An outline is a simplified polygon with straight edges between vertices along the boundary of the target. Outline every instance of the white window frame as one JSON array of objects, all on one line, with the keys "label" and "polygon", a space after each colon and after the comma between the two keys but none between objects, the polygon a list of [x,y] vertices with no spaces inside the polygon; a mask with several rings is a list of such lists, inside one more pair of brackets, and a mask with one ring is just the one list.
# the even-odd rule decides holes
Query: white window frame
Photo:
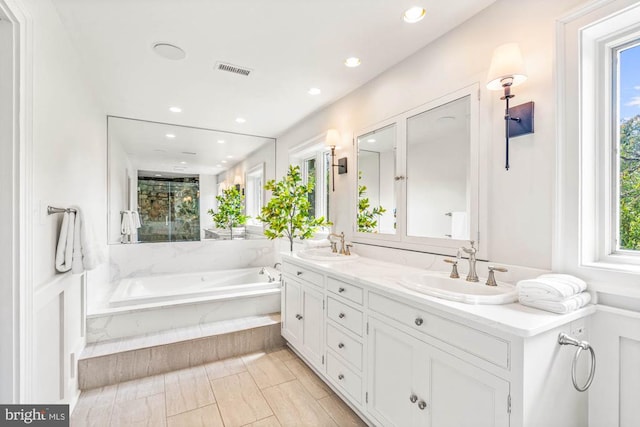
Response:
[{"label": "white window frame", "polygon": [[556,155],[556,178],[554,242],[552,266],[554,270],[575,274],[586,279],[594,290],[624,295],[640,294],[639,278],[640,272],[640,256],[629,251],[616,251],[617,225],[617,151],[617,128],[612,120],[617,114],[613,69],[613,50],[640,36],[640,3],[629,0],[611,0],[591,3],[558,20],[557,25],[557,118],[558,140]]},{"label": "white window frame", "polygon": [[[326,132],[291,149],[289,153],[289,162],[290,164],[299,166],[304,183],[306,184],[308,180],[305,162],[315,157],[316,163],[316,182],[315,186],[316,194],[315,207],[316,217],[320,216],[324,216],[325,220],[330,220],[327,203],[329,196],[327,189],[329,183],[325,178],[327,174],[327,168],[325,164],[325,155],[331,150],[323,144],[326,138]],[[322,227],[322,231],[327,231],[329,228]]]}]

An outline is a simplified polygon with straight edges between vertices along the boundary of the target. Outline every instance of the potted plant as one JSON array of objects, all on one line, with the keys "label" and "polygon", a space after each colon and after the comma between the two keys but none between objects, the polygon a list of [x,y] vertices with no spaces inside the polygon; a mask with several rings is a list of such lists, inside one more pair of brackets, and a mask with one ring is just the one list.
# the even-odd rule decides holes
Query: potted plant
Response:
[{"label": "potted plant", "polygon": [[303,183],[299,166],[290,165],[286,176],[279,181],[271,180],[266,183],[264,189],[272,191],[272,196],[268,203],[261,209],[261,215],[257,218],[265,224],[265,236],[270,239],[285,237],[289,239],[290,251],[293,251],[293,244],[294,238],[307,239],[312,237],[319,227],[331,225],[323,216],[317,218],[310,216],[311,204],[307,195],[313,192],[314,182]]},{"label": "potted plant", "polygon": [[[359,184],[358,187],[358,205],[357,226],[359,232],[371,232],[378,226],[377,218],[387,211],[384,207],[380,206],[370,209],[370,203],[369,199],[366,195],[367,187]],[[359,171],[358,177],[359,181],[362,177],[362,171]]]},{"label": "potted plant", "polygon": [[243,206],[244,196],[242,195],[237,187],[233,186],[223,190],[221,195],[216,196],[218,203],[218,208],[217,212],[210,208],[207,212],[211,215],[216,227],[223,229],[228,229],[230,234],[230,238],[233,239],[233,232],[235,227],[243,226],[246,222],[248,216],[243,214]]}]

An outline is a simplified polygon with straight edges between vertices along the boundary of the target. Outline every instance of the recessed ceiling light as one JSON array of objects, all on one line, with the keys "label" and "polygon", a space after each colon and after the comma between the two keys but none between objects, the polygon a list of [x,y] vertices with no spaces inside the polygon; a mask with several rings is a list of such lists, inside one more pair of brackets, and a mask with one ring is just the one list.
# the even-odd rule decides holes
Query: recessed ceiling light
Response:
[{"label": "recessed ceiling light", "polygon": [[169,133],[165,135],[166,137],[167,138],[172,139],[176,137],[176,135],[174,134]]},{"label": "recessed ceiling light", "polygon": [[408,9],[404,12],[403,17],[404,21],[408,23],[415,23],[423,19],[426,13],[424,8],[417,6],[415,6]]},{"label": "recessed ceiling light", "polygon": [[318,88],[311,88],[308,90],[308,94],[313,95],[319,95],[321,92],[322,91]]},{"label": "recessed ceiling light", "polygon": [[232,155],[228,155],[227,158],[230,159],[234,157]]},{"label": "recessed ceiling light", "polygon": [[221,163],[223,163],[223,164],[228,162],[226,160],[222,160]]},{"label": "recessed ceiling light", "polygon": [[184,165],[184,164],[188,164],[186,163],[188,162],[184,161],[179,162]]},{"label": "recessed ceiling light", "polygon": [[158,177],[162,177],[162,175],[160,174],[156,174],[153,176]]},{"label": "recessed ceiling light", "polygon": [[234,120],[238,123],[245,123],[246,121],[247,120],[241,117],[238,117]]},{"label": "recessed ceiling light", "polygon": [[368,139],[367,142],[370,143],[374,143],[377,141],[374,139]]},{"label": "recessed ceiling light", "polygon": [[166,59],[175,60],[180,60],[185,58],[186,54],[184,50],[177,46],[168,43],[158,42],[153,45],[153,49],[155,53],[162,57]]},{"label": "recessed ceiling light", "polygon": [[182,108],[174,106],[173,106],[169,108],[169,112],[170,111],[174,113],[178,113],[182,112]]},{"label": "recessed ceiling light", "polygon": [[223,140],[218,140],[217,143],[219,144],[223,144],[226,142]]},{"label": "recessed ceiling light", "polygon": [[351,58],[347,58],[344,63],[346,66],[351,68],[359,66],[361,64],[361,60],[359,58],[355,57],[349,57]]}]

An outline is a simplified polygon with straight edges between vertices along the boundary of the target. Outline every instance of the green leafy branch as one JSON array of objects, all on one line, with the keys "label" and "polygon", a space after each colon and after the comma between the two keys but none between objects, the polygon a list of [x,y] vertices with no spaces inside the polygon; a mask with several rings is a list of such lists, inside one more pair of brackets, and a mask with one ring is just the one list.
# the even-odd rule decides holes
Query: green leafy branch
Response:
[{"label": "green leafy branch", "polygon": [[216,227],[224,229],[231,229],[238,226],[244,225],[249,217],[243,214],[243,205],[244,197],[236,187],[232,186],[224,190],[221,195],[216,196],[218,203],[218,210],[209,209],[208,212],[211,215]]},{"label": "green leafy branch", "polygon": [[[371,232],[376,229],[378,222],[377,218],[386,212],[386,209],[382,206],[371,208],[369,199],[366,195],[367,187],[359,184],[358,187],[358,207],[357,224],[359,232]],[[362,180],[362,171],[359,171],[357,179]]]},{"label": "green leafy branch", "polygon": [[293,249],[293,238],[307,239],[312,237],[319,227],[331,225],[324,217],[315,218],[310,216],[311,204],[308,195],[313,192],[314,186],[313,180],[304,185],[299,166],[290,165],[287,174],[279,181],[271,180],[266,183],[264,189],[272,191],[272,196],[268,203],[261,209],[261,214],[257,219],[265,223],[266,227],[264,233],[267,238],[272,239],[284,237],[289,239],[291,252]]}]

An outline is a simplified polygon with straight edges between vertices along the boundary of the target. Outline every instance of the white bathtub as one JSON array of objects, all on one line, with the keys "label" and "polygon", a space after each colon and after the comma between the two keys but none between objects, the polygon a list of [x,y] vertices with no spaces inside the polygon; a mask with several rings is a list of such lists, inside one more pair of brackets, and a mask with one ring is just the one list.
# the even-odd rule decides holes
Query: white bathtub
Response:
[{"label": "white bathtub", "polygon": [[[259,274],[260,267],[195,273],[149,276],[123,279],[115,290],[109,302],[110,307],[123,307],[144,304],[150,304],[166,302],[175,302],[187,300],[213,298],[217,299],[243,297],[261,294],[268,290],[274,290],[280,288],[280,282],[276,280],[269,283],[268,276]],[[279,272],[272,269],[268,269],[272,277],[278,278]]]}]

